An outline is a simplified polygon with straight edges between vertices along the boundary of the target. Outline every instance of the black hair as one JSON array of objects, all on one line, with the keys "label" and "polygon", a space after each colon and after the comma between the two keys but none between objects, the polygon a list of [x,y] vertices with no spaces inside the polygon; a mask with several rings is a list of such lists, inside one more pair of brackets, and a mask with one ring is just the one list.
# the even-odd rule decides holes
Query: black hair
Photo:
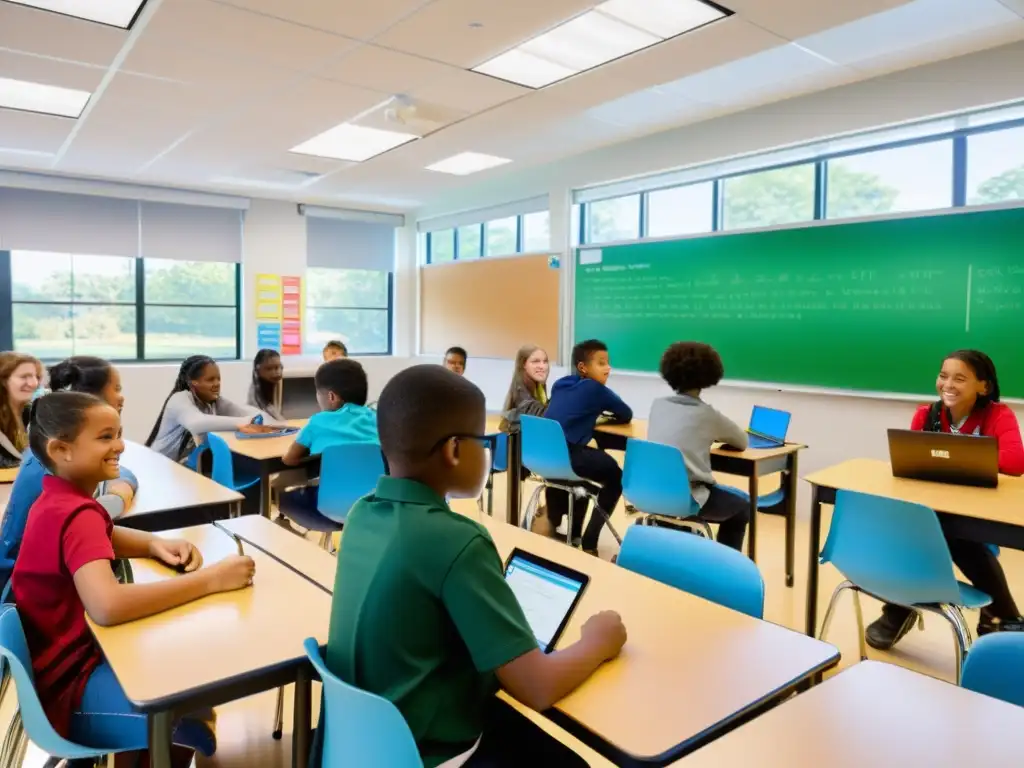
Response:
[{"label": "black hair", "polygon": [[265,411],[273,404],[275,397],[276,384],[263,380],[259,375],[258,369],[265,362],[276,357],[280,359],[280,354],[276,349],[264,348],[258,351],[253,360],[252,380],[256,403],[256,407]]},{"label": "black hair", "polygon": [[970,349],[961,349],[947,355],[944,360],[954,359],[962,362],[972,369],[977,379],[988,384],[988,393],[977,397],[975,408],[981,408],[992,402],[1000,402],[1000,391],[995,364],[989,356],[981,351]]},{"label": "black hair", "polygon": [[697,342],[677,342],[670,345],[663,354],[660,364],[660,374],[667,384],[678,393],[696,389],[701,390],[718,384],[724,375],[724,367],[719,353],[708,344]]},{"label": "black hair", "polygon": [[342,341],[338,340],[329,340],[324,347],[324,351],[330,348],[333,348],[339,350],[347,357],[348,355],[348,350],[346,345]]},{"label": "black hair", "polygon": [[439,365],[422,364],[407,368],[392,377],[381,393],[377,406],[379,434],[382,450],[389,462],[402,457],[426,458],[429,451],[445,437],[478,429],[485,416],[486,404],[484,395],[478,387],[468,380]]},{"label": "black hair", "polygon": [[591,339],[580,342],[573,347],[571,357],[571,363],[574,373],[579,365],[588,363],[595,353],[603,351],[607,352],[609,347],[603,342],[596,339]]},{"label": "black hair", "polygon": [[444,357],[446,358],[452,354],[458,355],[462,357],[464,364],[468,361],[468,355],[466,351],[463,347],[459,346],[452,346],[446,350]]},{"label": "black hair", "polygon": [[86,419],[86,413],[92,408],[100,405],[109,407],[106,402],[93,394],[73,391],[52,392],[39,398],[32,403],[29,432],[29,444],[32,452],[49,472],[54,472],[55,467],[47,452],[47,446],[50,440],[55,439],[71,443],[79,436]]},{"label": "black hair", "polygon": [[111,363],[101,358],[90,356],[73,356],[50,367],[49,372],[49,387],[53,392],[64,391],[82,392],[99,396],[109,383],[113,367]]},{"label": "black hair", "polygon": [[[216,364],[211,357],[204,355],[194,355],[185,359],[180,367],[172,389],[162,405],[160,412],[152,430],[145,443],[146,447],[151,447],[159,432],[167,403],[173,395],[179,392],[188,390],[190,382],[198,378],[203,369],[210,364]],[[180,455],[193,437],[186,431],[182,438],[182,444],[179,448],[176,455]]]},{"label": "black hair", "polygon": [[321,364],[315,373],[314,378],[315,387],[319,391],[327,391],[332,392],[344,402],[362,406],[366,404],[368,395],[368,380],[365,371],[359,362],[345,358],[341,358]]}]

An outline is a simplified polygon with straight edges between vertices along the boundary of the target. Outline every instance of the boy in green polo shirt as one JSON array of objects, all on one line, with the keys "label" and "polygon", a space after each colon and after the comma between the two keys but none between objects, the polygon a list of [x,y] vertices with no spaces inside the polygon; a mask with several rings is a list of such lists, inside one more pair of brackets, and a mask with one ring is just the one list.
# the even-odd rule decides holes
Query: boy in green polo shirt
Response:
[{"label": "boy in green polo shirt", "polygon": [[344,681],[391,700],[405,716],[427,768],[473,753],[460,765],[493,767],[532,764],[567,766],[586,763],[494,696],[500,686],[534,710],[544,711],[577,687],[605,661],[617,656],[627,636],[618,614],[609,611],[596,615],[584,624],[580,642],[546,656],[541,650],[517,600],[504,580],[502,563],[487,530],[472,519],[450,511],[445,497],[477,498],[489,470],[483,394],[474,384],[440,366],[420,365],[401,371],[383,389],[378,406],[378,430],[392,476],[381,478],[375,492],[357,503],[349,514],[339,553],[326,658],[327,666]]}]

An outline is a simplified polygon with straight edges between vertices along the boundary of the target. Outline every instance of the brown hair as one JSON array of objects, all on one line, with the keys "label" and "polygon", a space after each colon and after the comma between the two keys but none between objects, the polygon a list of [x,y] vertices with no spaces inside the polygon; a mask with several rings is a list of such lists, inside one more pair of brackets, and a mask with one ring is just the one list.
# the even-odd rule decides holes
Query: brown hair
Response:
[{"label": "brown hair", "polygon": [[0,430],[19,451],[24,451],[28,446],[28,437],[21,412],[13,407],[9,395],[6,391],[7,383],[17,368],[24,364],[34,364],[39,380],[42,381],[44,373],[43,365],[38,359],[32,356],[15,352],[1,352],[0,357],[0,385],[4,390],[0,399]]},{"label": "brown hair", "polygon": [[[524,377],[525,365],[529,358],[535,351],[542,350],[541,346],[529,344],[520,348],[516,355],[513,376],[504,403],[503,411],[507,412],[515,408],[515,390],[519,383],[526,385],[531,394],[535,394],[536,385],[527,383]],[[546,382],[540,384],[546,395],[547,387]]]}]

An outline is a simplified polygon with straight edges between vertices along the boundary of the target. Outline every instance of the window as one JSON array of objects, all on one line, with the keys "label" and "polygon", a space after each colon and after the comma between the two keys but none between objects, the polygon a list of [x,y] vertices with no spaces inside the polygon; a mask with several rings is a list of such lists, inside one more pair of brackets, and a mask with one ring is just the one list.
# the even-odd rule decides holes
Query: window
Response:
[{"label": "window", "polygon": [[646,236],[651,237],[660,237],[707,232],[711,232],[713,227],[713,182],[697,184],[656,191],[649,193],[647,202],[648,220]]},{"label": "window", "polygon": [[485,256],[516,254],[517,250],[518,228],[518,216],[493,220],[485,223]]},{"label": "window", "polygon": [[1024,126],[1007,130],[984,133],[971,136],[967,139],[967,205],[977,205],[1024,200]]},{"label": "window", "polygon": [[332,339],[340,339],[345,343],[352,355],[391,354],[391,324],[392,274],[385,271],[354,269],[308,268],[306,281],[305,354],[319,354],[326,342]]},{"label": "window", "polygon": [[640,196],[638,194],[593,202],[588,205],[586,221],[586,242],[594,244],[638,239],[639,235],[640,217]]},{"label": "window", "polygon": [[730,230],[781,225],[814,220],[814,208],[815,172],[813,163],[763,171],[725,179],[722,183],[724,198],[724,229]]},{"label": "window", "polygon": [[440,231],[429,233],[428,238],[428,259],[429,263],[440,263],[453,261],[455,257],[454,230],[449,229]]},{"label": "window", "polygon": [[[550,224],[550,211],[541,211],[524,215],[522,221],[523,235],[522,252],[529,253],[547,252],[551,249]],[[576,213],[576,237],[578,240],[578,207],[574,206]]]},{"label": "window", "polygon": [[581,231],[582,205],[576,203],[572,205],[570,217],[570,244],[573,248],[580,246]]},{"label": "window", "polygon": [[952,174],[953,145],[951,140],[911,145],[843,157],[827,161],[826,218],[833,219],[950,207],[952,203]]},{"label": "window", "polygon": [[482,253],[482,246],[481,235],[482,225],[478,224],[473,224],[475,225],[459,227],[457,231],[457,256],[458,260],[475,259],[481,258]]},{"label": "window", "polygon": [[181,359],[194,354],[205,354],[215,358],[235,358],[239,357],[237,340],[238,312],[238,264],[154,259],[144,259],[145,297],[144,327],[145,345],[144,360]]},{"label": "window", "polygon": [[[18,250],[10,252],[11,316],[10,342],[14,349],[47,360],[57,360],[76,354],[94,355],[115,360],[146,360],[181,359],[191,354],[206,354],[219,358],[239,358],[238,264],[156,260]],[[142,292],[137,291],[139,269],[143,278]],[[0,333],[0,343],[7,342]]]}]

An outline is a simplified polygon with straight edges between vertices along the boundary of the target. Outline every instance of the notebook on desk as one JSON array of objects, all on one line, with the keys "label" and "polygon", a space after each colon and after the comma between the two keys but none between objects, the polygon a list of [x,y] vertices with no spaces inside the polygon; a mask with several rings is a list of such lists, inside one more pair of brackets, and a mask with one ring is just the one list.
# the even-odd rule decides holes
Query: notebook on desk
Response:
[{"label": "notebook on desk", "polygon": [[785,445],[786,438],[792,414],[788,412],[755,405],[752,412],[748,430],[748,444],[750,448],[758,449],[777,448]]},{"label": "notebook on desk", "polygon": [[995,488],[998,484],[998,444],[996,438],[992,437],[897,429],[888,429],[889,450],[893,476],[903,478],[972,486]]},{"label": "notebook on desk", "polygon": [[505,579],[519,602],[541,649],[545,654],[552,651],[565,628],[589,581],[589,576],[552,561],[517,548],[512,551],[505,566]]}]

